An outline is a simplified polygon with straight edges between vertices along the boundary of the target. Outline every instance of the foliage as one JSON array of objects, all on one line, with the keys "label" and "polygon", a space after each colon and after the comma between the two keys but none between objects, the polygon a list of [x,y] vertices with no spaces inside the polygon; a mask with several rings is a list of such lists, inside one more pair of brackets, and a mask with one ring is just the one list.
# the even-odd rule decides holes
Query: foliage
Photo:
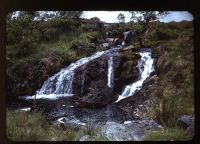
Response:
[{"label": "foliage", "polygon": [[57,15],[61,16],[65,16],[73,18],[80,18],[83,13],[83,11],[59,11],[58,10]]},{"label": "foliage", "polygon": [[120,13],[117,18],[118,18],[119,23],[125,23],[125,18],[124,14]]},{"label": "foliage", "polygon": [[73,47],[78,48],[78,46],[82,46],[84,48],[96,48],[95,45],[96,44],[100,43],[98,42],[100,38],[99,34],[96,32],[87,32],[89,33],[84,33],[80,34],[77,38],[72,41],[71,45],[73,45],[70,47],[75,48]]},{"label": "foliage", "polygon": [[143,47],[143,40],[145,39],[146,35],[149,31],[150,30],[154,27],[154,23],[153,22],[157,20],[160,17],[164,15],[168,14],[168,12],[164,12],[150,11],[130,11],[130,12],[132,16],[131,18],[133,22],[137,23],[137,24],[134,28],[135,33],[140,44],[140,47]]},{"label": "foliage", "polygon": [[[65,14],[60,14],[64,11],[56,11],[53,13],[46,11],[20,11],[17,17],[12,16],[18,12],[13,12],[8,14],[7,19],[7,41],[6,50],[7,72],[6,76],[7,80],[7,94],[9,98],[22,95],[32,95],[41,85],[47,77],[55,73],[64,66],[68,65],[73,61],[84,56],[96,51],[102,38],[102,29],[98,29],[99,21],[94,24],[90,22],[85,22],[81,19],[77,19],[77,13],[80,17],[81,11],[65,11]],[[78,51],[72,48],[70,48],[74,46],[79,47],[84,47],[87,49],[79,49]],[[90,29],[95,26],[97,26],[97,29]],[[87,27],[85,30],[85,25]],[[37,80],[34,79],[37,77]]]}]

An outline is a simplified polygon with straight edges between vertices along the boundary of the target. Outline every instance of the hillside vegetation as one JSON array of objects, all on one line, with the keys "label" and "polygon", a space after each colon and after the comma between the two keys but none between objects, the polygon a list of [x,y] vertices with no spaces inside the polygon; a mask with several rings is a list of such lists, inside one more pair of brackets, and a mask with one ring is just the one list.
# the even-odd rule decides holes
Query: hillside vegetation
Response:
[{"label": "hillside vegetation", "polygon": [[[105,36],[106,27],[104,27],[102,22],[97,19],[92,19],[87,21],[82,19],[76,19],[66,16],[57,17],[44,21],[34,21],[30,14],[25,14],[11,20],[7,17],[7,34],[6,57],[7,66],[6,73],[6,85],[7,101],[12,101],[18,96],[33,95],[38,88],[40,88],[44,81],[65,66],[83,57],[88,56],[99,50],[103,50],[101,45],[104,40]],[[155,59],[155,74],[159,77],[148,92],[150,104],[148,109],[145,113],[145,117],[154,120],[165,127],[164,130],[150,134],[146,137],[147,140],[164,139],[172,139],[174,140],[181,139],[185,140],[185,134],[182,130],[177,128],[177,117],[184,115],[194,115],[194,29],[193,22],[182,21],[184,22],[172,22],[168,23],[154,22],[154,28],[147,32],[143,40],[144,47],[151,48],[153,56]],[[50,126],[44,118],[39,113],[16,113],[12,111],[7,111],[7,129],[8,135],[11,139],[18,140],[77,140],[77,133],[64,131],[59,129],[57,130]],[[134,30],[138,28],[140,24],[134,23],[124,24],[110,24],[117,32],[122,33],[127,27]],[[140,43],[135,36],[130,43],[139,49]]]},{"label": "hillside vegetation", "polygon": [[72,62],[80,58],[91,54],[100,49],[100,43],[103,39],[103,34],[102,23],[97,20],[91,20],[86,21],[78,19],[74,19],[70,17],[66,16],[60,16],[50,19],[46,21],[33,21],[32,15],[28,13],[24,12],[24,14],[12,19],[7,18],[7,37],[6,54],[7,70],[6,74],[7,84],[7,98],[12,99],[18,96],[29,95],[33,95],[35,92],[48,77],[56,73],[63,67],[68,65]]}]

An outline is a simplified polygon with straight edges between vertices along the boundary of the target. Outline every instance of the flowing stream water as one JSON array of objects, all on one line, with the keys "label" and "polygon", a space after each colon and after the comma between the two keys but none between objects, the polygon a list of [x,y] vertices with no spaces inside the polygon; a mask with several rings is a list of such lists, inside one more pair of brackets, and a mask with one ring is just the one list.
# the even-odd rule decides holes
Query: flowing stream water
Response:
[{"label": "flowing stream water", "polygon": [[153,63],[154,61],[152,57],[151,56],[151,51],[143,51],[139,52],[139,53],[141,57],[141,59],[139,61],[137,66],[139,70],[140,74],[140,79],[137,81],[133,83],[126,86],[121,95],[119,95],[118,100],[116,102],[120,101],[120,100],[133,95],[136,91],[140,90],[145,79],[149,77],[150,73],[154,71]]},{"label": "flowing stream water", "polygon": [[114,73],[113,62],[113,58],[111,55],[108,61],[108,84],[107,82],[108,87],[113,88],[114,86]]},{"label": "flowing stream water", "polygon": [[[81,70],[84,70],[87,65],[87,63],[98,58],[102,56],[106,56],[106,59],[102,59],[107,61],[107,86],[114,90],[114,82],[115,64],[118,64],[115,60],[115,54],[119,54],[119,50],[122,47],[114,48],[104,51],[96,53],[88,57],[85,57],[77,61],[62,69],[57,73],[46,80],[43,84],[41,88],[37,91],[35,96],[27,96],[22,99],[43,99],[38,101],[39,103],[45,106],[46,113],[45,114],[48,119],[52,122],[73,125],[86,126],[89,121],[87,120],[89,115],[96,125],[94,126],[103,126],[100,124],[104,124],[104,122],[115,120],[115,121],[120,122],[124,120],[123,117],[127,114],[115,105],[110,105],[101,109],[95,109],[95,111],[92,109],[84,109],[80,108],[80,109],[75,106],[73,101],[70,101],[70,97],[68,100],[68,96],[73,96],[73,81],[76,77],[75,72],[77,68],[81,67]],[[126,85],[124,89],[116,102],[133,95],[136,91],[140,90],[145,79],[149,77],[150,73],[154,71],[153,65],[154,61],[151,56],[151,51],[146,50],[138,52],[141,56],[137,66],[139,70],[140,75],[139,79],[131,84]],[[84,86],[85,76],[84,71],[81,76],[81,84],[80,91],[83,92]],[[32,109],[29,107],[25,107],[23,108],[17,110],[19,111],[29,111]],[[131,123],[131,121],[124,121],[125,126],[126,125]],[[134,133],[134,139],[136,139],[138,135]],[[110,132],[114,132],[116,130],[110,130]],[[63,106],[62,101],[66,101],[65,102]]]},{"label": "flowing stream water", "polygon": [[[107,55],[111,58],[108,61],[108,86],[112,88],[113,86],[114,75],[113,74],[113,62],[112,53],[116,52],[122,47],[117,47],[104,51],[98,52],[89,57],[86,57],[82,58],[79,60],[62,69],[56,74],[52,76],[45,81],[40,89],[36,91],[36,95],[34,96],[26,96],[25,99],[56,99],[60,97],[67,96],[73,96],[72,83],[75,75],[75,70],[79,67],[85,64],[102,56],[106,54]],[[82,81],[83,83],[84,81],[84,77]],[[85,86],[82,86],[82,90],[83,88]]]},{"label": "flowing stream water", "polygon": [[[122,47],[116,47],[118,48],[113,48],[109,50],[98,52],[89,57],[85,57],[77,61],[62,69],[56,74],[52,76],[45,81],[40,89],[36,91],[36,95],[34,96],[26,96],[25,99],[56,99],[60,97],[73,96],[73,91],[72,86],[73,80],[75,76],[75,70],[79,67],[84,65],[89,62],[98,58],[104,55],[108,55],[108,68],[107,83],[108,87],[113,88],[114,86],[114,68],[113,53],[116,53]],[[119,96],[117,101],[114,102],[116,102],[120,101],[120,100],[133,95],[136,91],[140,90],[145,79],[149,77],[150,73],[154,71],[153,63],[154,61],[151,56],[151,51],[145,51],[145,50],[138,53],[141,55],[141,59],[139,61],[137,66],[139,70],[140,76],[139,80],[131,84],[127,85]],[[82,82],[84,85],[84,74],[83,76]],[[83,90],[84,86],[83,84],[81,92]]]}]

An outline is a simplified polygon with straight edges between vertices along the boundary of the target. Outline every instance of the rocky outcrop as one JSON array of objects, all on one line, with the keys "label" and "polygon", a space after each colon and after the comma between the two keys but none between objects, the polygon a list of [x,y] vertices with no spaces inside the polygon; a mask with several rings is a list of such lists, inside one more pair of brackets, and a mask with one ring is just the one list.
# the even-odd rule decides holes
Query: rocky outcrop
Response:
[{"label": "rocky outcrop", "polygon": [[96,82],[100,80],[102,80],[102,85],[106,85],[107,75],[108,70],[107,61],[107,57],[105,56],[103,56],[91,61],[84,65],[76,69],[78,70],[75,71],[75,75],[73,83],[73,93],[79,97],[84,96],[90,91],[89,88]]},{"label": "rocky outcrop", "polygon": [[111,121],[106,122],[106,124],[102,127],[100,133],[99,131],[99,135],[103,136],[104,137],[108,138],[108,140],[113,141],[138,141],[143,140],[144,137],[146,133],[152,130],[154,130],[162,128],[162,126],[158,125],[155,121],[151,120],[135,120],[131,121],[126,121],[122,124],[114,122],[109,122]]}]

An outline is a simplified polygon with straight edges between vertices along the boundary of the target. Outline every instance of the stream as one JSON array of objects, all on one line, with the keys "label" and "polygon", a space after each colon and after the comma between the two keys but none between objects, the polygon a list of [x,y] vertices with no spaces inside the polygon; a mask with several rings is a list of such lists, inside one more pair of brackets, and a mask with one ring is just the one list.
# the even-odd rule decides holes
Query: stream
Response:
[{"label": "stream", "polygon": [[[88,71],[87,67],[93,63],[96,67],[95,62],[101,62],[103,70],[106,72],[103,76],[106,80],[105,84],[108,89],[112,92],[116,84],[114,82],[115,77],[116,57],[120,58],[120,52],[121,46],[107,50],[98,52],[90,56],[82,58],[66,67],[62,68],[59,72],[52,76],[47,79],[43,84],[40,89],[36,90],[36,95],[30,96],[21,96],[19,100],[22,104],[22,107],[17,110],[24,111],[30,111],[30,106],[32,106],[34,102],[37,104],[37,107],[41,107],[44,115],[48,121],[54,125],[64,124],[66,126],[74,127],[78,127],[85,126],[89,122],[95,124],[95,127],[100,127],[105,126],[108,122],[125,123],[123,124],[129,123],[133,121],[141,119],[136,117],[131,117],[128,113],[119,107],[118,104],[121,100],[132,96],[142,88],[142,85],[145,79],[149,77],[154,70],[154,66],[153,65],[154,61],[151,55],[151,49],[142,49],[138,53],[141,57],[138,61],[137,67],[139,70],[139,77],[134,81],[124,86],[123,90],[118,95],[117,99],[104,106],[100,108],[90,108],[80,107],[74,99],[77,95],[77,89],[81,95],[84,95],[85,90],[88,86],[87,79]],[[78,71],[82,71],[81,75],[77,76]],[[74,88],[78,82],[79,86],[75,90]],[[134,136],[134,139],[139,139]],[[104,75],[107,74],[107,76]]]}]

